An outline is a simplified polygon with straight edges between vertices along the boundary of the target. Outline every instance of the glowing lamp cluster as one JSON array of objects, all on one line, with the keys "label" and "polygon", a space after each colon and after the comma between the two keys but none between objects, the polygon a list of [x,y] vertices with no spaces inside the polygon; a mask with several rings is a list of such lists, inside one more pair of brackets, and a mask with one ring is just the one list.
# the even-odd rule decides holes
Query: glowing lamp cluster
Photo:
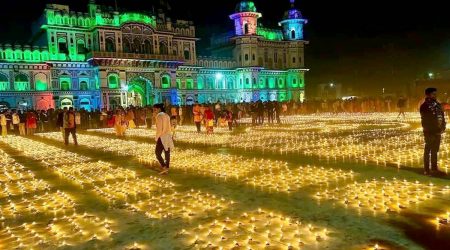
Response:
[{"label": "glowing lamp cluster", "polygon": [[374,179],[370,181],[360,182],[356,182],[347,186],[342,191],[339,187],[332,190],[326,190],[322,192],[317,192],[315,196],[317,200],[335,200],[346,207],[368,211],[378,212],[395,213],[401,212],[401,210],[416,206],[421,203],[437,196],[447,195],[450,191],[450,186],[442,187],[436,186],[431,183],[425,184],[418,182],[412,182],[405,180],[401,181],[394,178],[391,181],[383,178],[380,180]]},{"label": "glowing lamp cluster", "polygon": [[239,216],[232,218],[227,217],[222,220],[215,220],[209,223],[199,225],[194,228],[181,230],[177,236],[184,240],[186,245],[190,245],[200,249],[286,249],[290,250],[307,248],[308,246],[321,247],[326,248],[327,242],[330,238],[330,233],[327,229],[304,223],[293,218],[280,214],[258,209],[258,210],[244,213]]}]

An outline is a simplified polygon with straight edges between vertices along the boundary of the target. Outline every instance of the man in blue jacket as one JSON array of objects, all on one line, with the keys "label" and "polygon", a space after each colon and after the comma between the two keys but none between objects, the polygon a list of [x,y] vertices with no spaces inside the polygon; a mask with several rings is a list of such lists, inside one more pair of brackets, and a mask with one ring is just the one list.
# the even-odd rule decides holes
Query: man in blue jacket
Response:
[{"label": "man in blue jacket", "polygon": [[426,88],[425,93],[426,97],[424,103],[420,107],[421,120],[422,124],[425,141],[424,158],[424,165],[425,175],[444,175],[446,174],[438,170],[438,166],[437,162],[438,154],[441,142],[441,136],[445,131],[446,125],[445,116],[440,103],[436,100],[437,94],[437,88]]}]

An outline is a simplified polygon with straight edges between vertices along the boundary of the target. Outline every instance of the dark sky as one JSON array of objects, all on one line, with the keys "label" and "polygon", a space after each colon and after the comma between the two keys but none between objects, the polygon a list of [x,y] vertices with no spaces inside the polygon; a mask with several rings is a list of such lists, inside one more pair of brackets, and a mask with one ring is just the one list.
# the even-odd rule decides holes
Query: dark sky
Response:
[{"label": "dark sky", "polygon": [[[310,41],[306,51],[306,64],[311,70],[307,77],[307,83],[311,92],[317,84],[333,81],[356,90],[370,91],[374,94],[380,92],[383,87],[389,92],[396,92],[405,88],[419,76],[429,71],[436,71],[449,67],[450,51],[450,20],[444,1],[433,0],[421,1],[417,5],[414,1],[394,0],[363,1],[297,0],[296,4],[309,21],[305,33],[306,39]],[[4,7],[0,12],[0,42],[22,43],[29,38],[31,22],[39,17],[46,3],[54,3],[69,4],[79,11],[86,11],[87,0],[38,0],[3,0],[4,6],[8,3],[9,7]],[[234,11],[237,0],[211,0],[207,5],[205,1],[169,0],[172,8],[172,18],[190,18],[196,23],[199,37],[203,39],[199,44],[203,47],[208,41],[210,33],[228,30],[231,24],[227,16]],[[263,25],[275,27],[289,5],[289,0],[254,0],[259,12],[263,12]],[[152,5],[157,5],[160,0],[118,0],[119,7],[134,10],[152,10]],[[112,0],[98,0],[97,2],[115,4]]]}]

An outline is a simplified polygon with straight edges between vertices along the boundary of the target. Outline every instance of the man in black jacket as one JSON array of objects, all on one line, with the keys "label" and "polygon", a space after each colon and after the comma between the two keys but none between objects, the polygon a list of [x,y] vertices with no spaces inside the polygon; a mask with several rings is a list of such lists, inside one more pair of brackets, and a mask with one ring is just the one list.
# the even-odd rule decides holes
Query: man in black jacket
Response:
[{"label": "man in black jacket", "polygon": [[[440,103],[436,100],[437,92],[437,88],[427,88],[425,91],[426,98],[424,103],[420,107],[421,120],[425,139],[424,159],[424,163],[425,175],[431,175],[429,174],[440,175],[446,174],[438,170],[437,159],[441,141],[441,134],[445,132],[446,125],[445,116]],[[430,170],[430,164],[431,166],[431,173]]]}]

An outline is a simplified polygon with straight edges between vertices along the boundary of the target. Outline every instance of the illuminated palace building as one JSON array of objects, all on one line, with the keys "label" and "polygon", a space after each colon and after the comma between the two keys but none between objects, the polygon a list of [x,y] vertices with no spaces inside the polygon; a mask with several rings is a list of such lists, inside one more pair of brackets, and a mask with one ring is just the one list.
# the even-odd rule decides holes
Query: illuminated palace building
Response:
[{"label": "illuminated palace building", "polygon": [[180,20],[173,21],[160,10],[155,14],[149,14],[114,11],[111,7],[101,6],[92,1],[88,5],[88,13],[72,12],[67,5],[48,4],[34,30],[31,45],[0,45],[0,104],[13,108],[31,108],[43,110],[60,107],[72,107],[89,110],[104,108],[112,109],[119,106],[144,106],[159,102],[169,102],[176,105],[191,104],[196,101],[200,103],[211,103],[219,101],[224,103],[278,100],[302,100],[304,96],[304,46],[307,42],[303,40],[303,26],[307,22],[291,1],[291,7],[279,23],[280,29],[269,29],[261,26],[260,21],[262,14],[258,12],[253,2],[245,1],[238,3],[234,14],[229,17],[234,23],[234,31],[211,38],[211,56],[205,57],[197,56],[195,27],[192,22]]}]

